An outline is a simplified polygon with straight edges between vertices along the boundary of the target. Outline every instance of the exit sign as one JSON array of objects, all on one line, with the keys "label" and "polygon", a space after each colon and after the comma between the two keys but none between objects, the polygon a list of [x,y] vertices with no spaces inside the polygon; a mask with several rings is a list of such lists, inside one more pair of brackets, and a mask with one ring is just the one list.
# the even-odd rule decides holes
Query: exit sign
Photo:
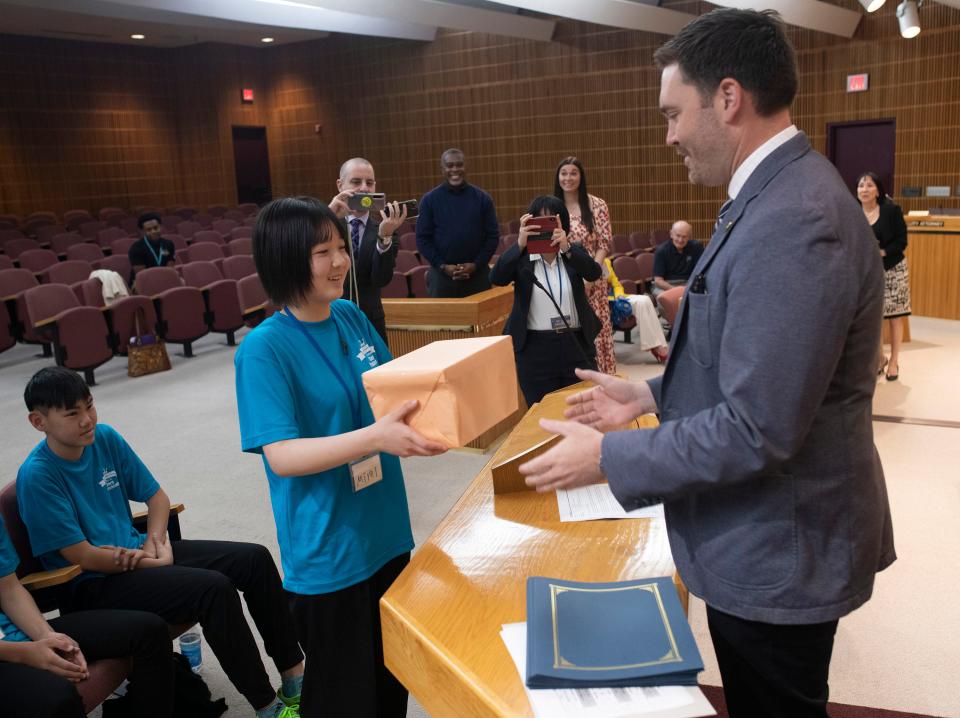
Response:
[{"label": "exit sign", "polygon": [[848,93],[868,91],[869,86],[869,76],[866,72],[860,74],[848,75],[846,78],[846,90]]},{"label": "exit sign", "polygon": [[254,101],[254,90],[250,88],[243,88],[241,97],[244,104],[252,104]]}]

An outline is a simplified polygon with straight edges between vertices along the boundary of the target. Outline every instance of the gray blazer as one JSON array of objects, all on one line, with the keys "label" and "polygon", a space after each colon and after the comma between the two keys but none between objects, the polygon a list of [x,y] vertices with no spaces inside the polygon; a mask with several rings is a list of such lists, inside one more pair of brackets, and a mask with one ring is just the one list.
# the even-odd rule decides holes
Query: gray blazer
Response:
[{"label": "gray blazer", "polygon": [[871,413],[883,304],[883,274],[876,242],[860,208],[831,164],[800,133],[768,156],[748,179],[693,271],[678,316],[664,376],[650,382],[663,424],[656,430],[611,433],[603,439],[601,465],[619,502],[629,508],[663,498],[671,547],[679,573],[690,590],[715,608],[745,619],[780,624],[818,623],[839,618],[863,604],[871,595],[875,573],[896,560],[883,471],[873,441]]}]

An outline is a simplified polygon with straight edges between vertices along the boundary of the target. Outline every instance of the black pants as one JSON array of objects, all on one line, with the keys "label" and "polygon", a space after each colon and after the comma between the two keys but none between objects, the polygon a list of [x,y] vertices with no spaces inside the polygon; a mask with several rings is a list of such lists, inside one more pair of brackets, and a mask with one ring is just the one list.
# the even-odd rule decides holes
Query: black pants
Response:
[{"label": "black pants", "polygon": [[349,716],[353,718],[405,718],[407,709],[407,690],[384,666],[379,600],[409,561],[410,553],[405,553],[389,561],[367,580],[332,593],[315,595],[288,594],[292,611],[306,656],[305,673],[299,714],[304,718]]},{"label": "black pants", "polygon": [[[136,715],[146,718],[171,718],[173,706],[173,668],[167,624],[160,618],[150,613],[133,611],[83,611],[53,619],[48,622],[54,630],[72,637],[79,645],[88,663],[107,658],[132,658],[132,669],[129,679],[128,696]],[[51,672],[25,665],[0,662],[0,703],[3,715],[12,718],[82,718],[86,713],[74,683]]]},{"label": "black pants", "polygon": [[216,541],[172,541],[174,565],[86,579],[75,586],[70,608],[119,608],[149,611],[158,615],[171,624],[199,622],[205,637],[228,678],[256,710],[267,705],[276,697],[261,660],[259,650],[244,616],[237,591],[243,592],[248,609],[263,639],[265,650],[281,672],[296,666],[303,659],[276,565],[267,549],[259,544]]},{"label": "black pants", "polygon": [[585,361],[594,350],[592,346],[587,346],[580,329],[573,332],[527,331],[524,348],[515,355],[517,367],[518,381],[528,406],[540,401],[545,394],[567,387],[580,381],[575,372],[575,368],[596,369],[596,364]]},{"label": "black pants", "polygon": [[828,673],[837,621],[805,625],[775,625],[745,620],[720,612],[707,605],[708,624],[719,664],[729,718],[762,716],[769,718],[825,718],[828,695]]},{"label": "black pants", "polygon": [[429,296],[433,298],[463,298],[486,290],[491,288],[489,277],[489,267],[485,264],[477,266],[475,273],[467,280],[454,280],[442,271],[432,267],[428,271],[427,283]]}]

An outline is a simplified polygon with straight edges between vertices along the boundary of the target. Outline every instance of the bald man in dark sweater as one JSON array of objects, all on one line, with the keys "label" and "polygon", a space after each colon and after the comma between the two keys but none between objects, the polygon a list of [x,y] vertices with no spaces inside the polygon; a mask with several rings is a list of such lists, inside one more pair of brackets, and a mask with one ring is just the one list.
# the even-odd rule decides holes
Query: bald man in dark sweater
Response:
[{"label": "bald man in dark sweater", "polygon": [[445,180],[421,199],[416,231],[418,250],[423,258],[429,262],[428,289],[431,297],[442,298],[465,297],[490,288],[488,263],[496,250],[499,239],[499,228],[492,198],[484,191],[467,183],[464,156],[459,149],[447,149],[440,158]]}]

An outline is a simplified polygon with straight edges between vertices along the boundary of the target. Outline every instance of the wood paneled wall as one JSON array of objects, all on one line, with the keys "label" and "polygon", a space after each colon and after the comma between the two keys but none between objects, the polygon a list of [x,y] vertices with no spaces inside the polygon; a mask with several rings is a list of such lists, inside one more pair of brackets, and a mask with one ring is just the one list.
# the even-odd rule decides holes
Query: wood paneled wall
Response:
[{"label": "wood paneled wall", "polygon": [[[650,57],[665,37],[561,20],[553,43],[541,43],[443,30],[433,44],[344,36],[266,49],[203,45],[173,51],[0,36],[0,81],[5,89],[0,115],[0,211],[64,210],[76,206],[235,202],[231,124],[266,124],[275,196],[303,193],[331,197],[340,162],[354,155],[366,156],[375,164],[380,189],[397,198],[418,197],[440,181],[439,155],[447,146],[460,146],[467,154],[469,179],[493,194],[501,221],[518,217],[532,197],[551,190],[556,162],[571,153],[585,161],[590,190],[608,201],[616,233],[669,225],[674,218],[689,218],[701,238],[709,232],[723,192],[691,186],[675,152],[664,145],[665,125],[657,110],[659,79]],[[855,38],[847,40],[809,31],[791,30],[801,68],[801,90],[793,109],[796,122],[824,152],[828,122],[890,117],[897,121],[896,196],[903,185],[960,184],[960,11],[931,2],[920,10],[925,30],[913,41],[900,38],[891,7],[864,18]],[[851,96],[843,92],[846,74],[870,71],[871,91]],[[958,198],[900,200],[905,209],[960,205]],[[709,10],[710,4],[683,0],[664,4],[693,13]],[[245,107],[238,102],[241,85],[257,90],[257,104]]]}]

